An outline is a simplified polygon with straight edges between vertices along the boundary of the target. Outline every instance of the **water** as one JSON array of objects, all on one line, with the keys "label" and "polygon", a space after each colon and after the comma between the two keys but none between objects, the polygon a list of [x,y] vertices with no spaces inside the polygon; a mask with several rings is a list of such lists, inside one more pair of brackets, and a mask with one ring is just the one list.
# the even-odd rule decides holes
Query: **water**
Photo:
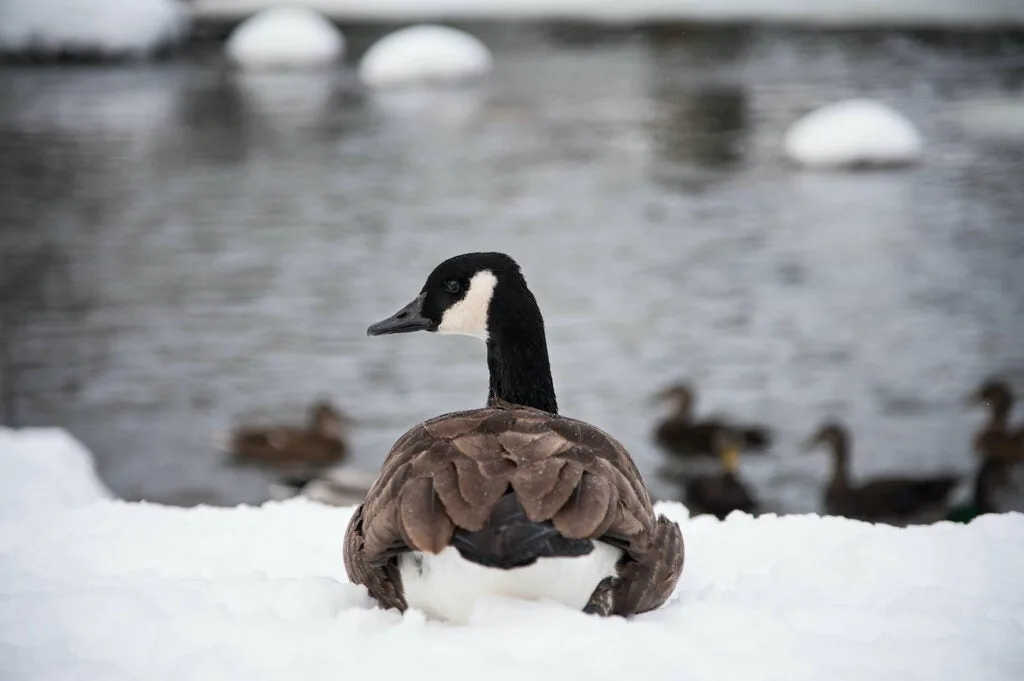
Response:
[{"label": "water", "polygon": [[[350,72],[264,76],[235,74],[209,53],[149,66],[50,68],[5,65],[0,71],[0,229],[4,419],[8,424],[65,426],[94,451],[102,476],[119,496],[180,504],[258,502],[269,496],[265,476],[225,465],[210,442],[246,415],[297,418],[314,396],[330,396],[355,418],[354,461],[372,469],[403,430],[429,415],[481,404],[487,391],[483,346],[473,339],[416,335],[367,339],[364,328],[413,298],[431,267],[447,256],[472,250],[506,250],[519,260],[545,314],[556,385],[563,412],[598,424],[622,439],[649,477],[661,459],[649,436],[657,416],[650,394],[678,376],[700,386],[698,410],[769,422],[778,430],[773,457],[747,459],[744,472],[762,498],[780,510],[814,511],[828,466],[823,456],[800,456],[795,445],[827,415],[845,418],[855,434],[854,475],[971,468],[968,441],[981,416],[964,409],[963,398],[985,374],[1003,373],[1024,393],[1024,144],[972,136],[958,122],[953,104],[1019,91],[1024,63],[1020,37],[977,34],[820,33],[753,30],[602,32],[542,26],[491,27],[481,33],[496,51],[497,70],[486,86],[470,90],[382,97],[363,93]],[[927,161],[917,169],[893,173],[812,175],[789,168],[779,153],[785,126],[812,107],[855,94],[884,98],[917,122],[928,142]]]}]

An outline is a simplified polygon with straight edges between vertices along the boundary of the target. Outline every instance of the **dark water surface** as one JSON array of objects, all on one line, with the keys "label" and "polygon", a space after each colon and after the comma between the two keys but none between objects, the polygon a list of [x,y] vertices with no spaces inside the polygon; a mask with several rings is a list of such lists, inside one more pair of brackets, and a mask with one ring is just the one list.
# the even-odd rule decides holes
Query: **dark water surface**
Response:
[{"label": "dark water surface", "polygon": [[[546,316],[559,401],[565,413],[597,423],[623,440],[649,475],[660,459],[648,436],[656,415],[648,396],[674,377],[690,377],[702,388],[698,408],[767,421],[780,432],[772,459],[746,461],[745,473],[777,508],[815,510],[826,460],[798,455],[795,444],[827,414],[847,419],[855,434],[854,475],[970,467],[967,442],[980,416],[964,410],[962,397],[987,373],[1002,372],[1024,391],[1024,142],[973,137],[957,120],[959,103],[1021,91],[1023,42],[1013,37],[788,32],[744,29],[615,33],[519,26],[484,31],[496,54],[496,72],[485,86],[472,90],[379,96],[361,91],[349,69],[327,74],[236,75],[216,57],[191,56],[155,65],[63,68],[8,65],[0,68],[0,274],[3,421],[15,425],[63,425],[93,449],[106,482],[120,495],[172,503],[254,503],[268,497],[265,477],[222,465],[210,440],[246,414],[294,416],[315,396],[331,396],[359,421],[353,440],[356,463],[374,468],[403,430],[426,416],[481,404],[487,389],[483,347],[473,339],[426,335],[367,339],[364,328],[408,301],[440,259],[469,250],[507,250],[519,260]],[[925,163],[906,172],[814,175],[787,167],[779,148],[786,125],[810,108],[855,94],[883,98],[916,121],[928,143]]]}]

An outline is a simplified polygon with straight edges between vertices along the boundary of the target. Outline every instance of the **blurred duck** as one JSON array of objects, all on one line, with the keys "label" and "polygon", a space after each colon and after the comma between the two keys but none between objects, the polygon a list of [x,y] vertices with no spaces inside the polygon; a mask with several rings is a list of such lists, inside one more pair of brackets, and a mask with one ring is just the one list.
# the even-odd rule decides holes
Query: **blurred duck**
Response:
[{"label": "blurred duck", "polygon": [[331,506],[354,506],[362,503],[377,474],[344,466],[335,466],[312,478],[299,476],[282,479],[281,483],[271,486],[272,496],[278,500],[300,496]]},{"label": "blurred duck", "polygon": [[998,379],[988,379],[968,398],[971,405],[985,405],[989,410],[990,416],[987,422],[974,436],[973,447],[976,454],[985,458],[989,458],[1008,463],[1024,463],[1024,427],[1010,428],[1009,419],[1014,401],[1014,397],[1007,383]]},{"label": "blurred duck", "polygon": [[303,426],[287,425],[244,425],[234,429],[223,447],[237,462],[251,464],[299,474],[320,469],[342,461],[349,452],[345,441],[350,421],[335,407],[327,401],[318,401],[311,406],[307,424]]},{"label": "blurred duck", "polygon": [[656,443],[672,454],[684,457],[714,455],[714,437],[728,427],[735,431],[741,440],[742,448],[747,451],[762,451],[771,444],[772,432],[765,426],[755,424],[745,425],[728,424],[715,418],[698,421],[693,418],[694,390],[686,384],[676,384],[655,395],[655,402],[669,404],[671,409],[670,415],[655,427],[654,438]]},{"label": "blurred duck", "polygon": [[942,475],[920,478],[901,478],[893,477],[877,478],[857,485],[849,481],[849,465],[851,438],[847,428],[836,422],[826,422],[803,444],[803,452],[809,452],[820,447],[830,449],[833,461],[832,477],[823,496],[826,514],[873,522],[903,525],[913,522],[927,522],[939,519],[948,507],[948,498],[960,479],[955,475]]},{"label": "blurred duck", "polygon": [[723,429],[715,433],[714,442],[716,452],[721,459],[723,470],[719,475],[703,476],[693,478],[685,484],[686,504],[692,515],[703,514],[711,514],[722,520],[734,509],[753,514],[757,509],[758,503],[739,477],[738,472],[739,459],[743,444],[741,435],[733,430]]},{"label": "blurred duck", "polygon": [[1007,464],[991,458],[983,458],[980,462],[975,477],[971,498],[964,504],[953,506],[946,515],[945,519],[953,522],[968,523],[976,517],[991,513],[999,513],[994,497],[997,488],[1009,482]]}]

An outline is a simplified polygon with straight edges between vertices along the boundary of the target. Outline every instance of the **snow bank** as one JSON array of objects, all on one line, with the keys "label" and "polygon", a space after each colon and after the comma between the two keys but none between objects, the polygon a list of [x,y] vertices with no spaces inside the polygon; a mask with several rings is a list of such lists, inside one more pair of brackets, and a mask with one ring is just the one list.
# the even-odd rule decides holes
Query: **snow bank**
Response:
[{"label": "snow bank", "polygon": [[185,5],[179,0],[3,0],[0,4],[0,51],[9,52],[59,53],[109,56],[141,56],[151,53],[160,47],[181,37],[186,25]]},{"label": "snow bank", "polygon": [[[827,2],[819,0],[422,0],[307,0],[304,4],[335,18],[347,20],[410,20],[425,21],[487,19],[577,19],[607,22],[631,22],[665,20],[696,20],[708,22],[773,21],[810,25],[981,25],[1000,26],[1024,24],[1024,4],[1015,0],[984,0],[980,3],[956,0],[850,0]],[[193,0],[198,16],[234,18],[274,4],[276,0]]]},{"label": "snow bank", "polygon": [[228,58],[237,64],[249,68],[288,68],[326,65],[341,60],[346,45],[343,35],[331,22],[316,12],[305,7],[293,6],[277,6],[262,11],[241,23],[228,38],[225,48]]},{"label": "snow bank", "polygon": [[923,143],[920,135],[909,120],[883,103],[866,99],[851,99],[825,106],[806,115],[791,126],[785,135],[784,148],[790,159],[803,166],[813,168],[876,167],[906,165],[919,159],[922,153]]},{"label": "snow bank", "polygon": [[361,60],[358,71],[360,79],[369,86],[383,88],[413,84],[430,84],[467,81],[486,75],[492,69],[492,59],[489,51],[483,43],[473,36],[457,29],[434,25],[421,25],[398,30],[384,37],[371,46]]},{"label": "snow bank", "polygon": [[53,512],[80,507],[112,496],[96,475],[92,458],[83,445],[62,429],[50,428],[37,428],[14,430],[0,427],[0,521],[16,519],[28,513]]},{"label": "snow bank", "polygon": [[352,509],[332,508],[301,499],[235,509],[185,509],[112,501],[61,511],[54,517],[0,518],[0,676],[21,681],[163,679],[272,679],[313,681],[376,677],[462,680],[544,678],[801,681],[848,681],[898,677],[906,681],[1016,681],[1024,670],[1020,642],[1024,629],[1024,515],[985,516],[971,524],[899,529],[817,516],[701,518],[691,520],[677,503],[658,507],[684,523],[688,562],[677,594],[664,609],[629,620],[591,618],[552,604],[496,600],[480,604],[469,627],[459,627],[377,609],[361,588],[346,582],[341,553],[342,537]]},{"label": "snow bank", "polygon": [[0,678],[39,681],[74,678],[79,681],[274,679],[312,681],[379,676],[476,681],[533,678],[803,681],[872,681],[897,677],[904,681],[1016,681],[1023,677],[1024,514],[987,515],[967,525],[949,523],[905,529],[816,516],[752,517],[734,512],[724,523],[707,516],[691,519],[681,504],[663,503],[656,507],[682,524],[687,543],[687,564],[677,592],[664,608],[629,620],[593,618],[553,604],[496,599],[479,603],[469,626],[461,627],[376,608],[363,588],[346,582],[341,541],[353,508],[333,508],[303,499],[267,503],[260,508],[182,508],[107,500],[83,448],[61,430],[0,430]]}]

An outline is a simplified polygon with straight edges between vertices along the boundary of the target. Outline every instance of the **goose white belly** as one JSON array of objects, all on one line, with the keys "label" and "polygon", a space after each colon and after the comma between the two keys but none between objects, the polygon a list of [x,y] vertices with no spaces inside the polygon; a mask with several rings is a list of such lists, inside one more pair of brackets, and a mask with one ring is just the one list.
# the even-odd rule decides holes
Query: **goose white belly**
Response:
[{"label": "goose white belly", "polygon": [[529,566],[506,570],[482,566],[462,558],[456,549],[450,546],[437,555],[417,552],[403,554],[398,562],[405,598],[409,607],[421,610],[431,618],[466,624],[477,599],[493,596],[520,598],[530,600],[551,600],[582,611],[599,582],[608,577],[617,575],[616,566],[622,550],[596,540],[593,551],[585,556],[540,558]]}]

